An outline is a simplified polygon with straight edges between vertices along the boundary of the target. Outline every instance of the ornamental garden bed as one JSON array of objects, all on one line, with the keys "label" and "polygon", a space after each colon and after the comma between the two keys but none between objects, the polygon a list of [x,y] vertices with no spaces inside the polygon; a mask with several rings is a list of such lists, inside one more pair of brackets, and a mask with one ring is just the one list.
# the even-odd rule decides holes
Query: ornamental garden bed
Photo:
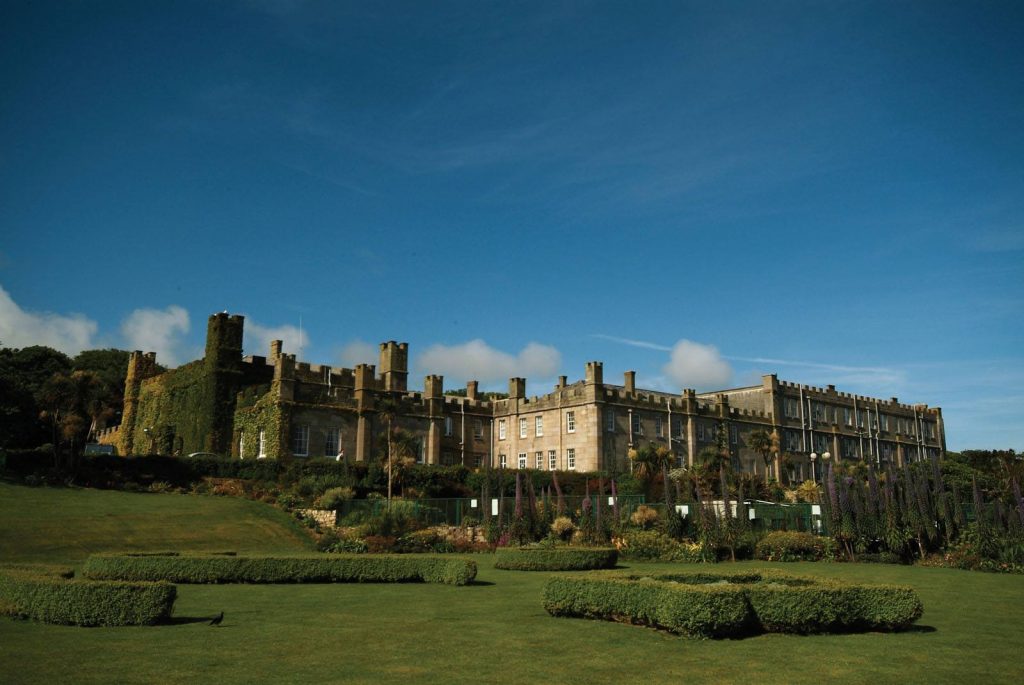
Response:
[{"label": "ornamental garden bed", "polygon": [[550,578],[544,587],[542,604],[551,615],[595,618],[649,626],[690,637],[732,637],[767,632],[798,633],[802,634],[905,629],[922,615],[923,606],[913,589],[901,586],[854,584],[791,575],[765,570],[758,571],[710,573],[706,572],[652,574],[588,574],[584,576]]},{"label": "ornamental garden bed", "polygon": [[168,552],[159,554],[98,554],[90,556],[84,565],[84,575],[91,579],[166,581],[182,583],[321,583],[371,582],[376,583],[421,582],[466,585],[476,577],[477,567],[475,561],[448,556],[427,555],[318,554],[286,555],[185,554]]},{"label": "ornamental garden bed", "polygon": [[618,552],[614,547],[602,548],[528,548],[506,548],[498,549],[495,554],[495,568],[507,570],[534,571],[569,571],[607,569],[615,568],[618,558]]},{"label": "ornamental garden bed", "polygon": [[151,625],[165,621],[170,618],[176,596],[176,586],[166,582],[135,582],[83,580],[74,578],[74,571],[69,568],[39,565],[0,566],[0,613],[20,618],[26,618],[54,624],[88,626],[116,626]]}]

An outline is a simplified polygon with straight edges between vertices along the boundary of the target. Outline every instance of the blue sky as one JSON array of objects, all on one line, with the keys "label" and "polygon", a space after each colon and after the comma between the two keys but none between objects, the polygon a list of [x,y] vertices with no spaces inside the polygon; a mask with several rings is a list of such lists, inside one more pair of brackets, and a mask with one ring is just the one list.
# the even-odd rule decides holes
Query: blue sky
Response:
[{"label": "blue sky", "polygon": [[640,385],[671,391],[745,385],[772,371],[789,380],[944,407],[950,449],[1024,446],[1024,5],[1013,2],[324,3],[255,1],[211,3],[6,2],[0,9],[0,337],[8,347],[48,343],[69,352],[100,345],[150,349],[172,365],[200,356],[207,315],[223,309],[247,315],[247,352],[263,353],[268,339],[280,336],[296,352],[301,318],[303,358],[337,365],[373,360],[372,345],[391,338],[411,343],[413,385],[427,372],[443,373],[450,388],[473,376],[495,389],[510,375],[526,375],[530,394],[545,392],[558,374],[579,378],[588,359],[603,360],[609,383],[635,368]]}]

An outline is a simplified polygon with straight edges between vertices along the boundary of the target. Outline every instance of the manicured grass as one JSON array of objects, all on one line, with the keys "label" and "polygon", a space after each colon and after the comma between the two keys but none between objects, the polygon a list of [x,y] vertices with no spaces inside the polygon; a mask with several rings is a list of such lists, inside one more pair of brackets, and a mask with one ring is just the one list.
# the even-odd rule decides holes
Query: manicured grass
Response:
[{"label": "manicured grass", "polygon": [[226,497],[132,493],[70,488],[32,488],[0,482],[0,560],[79,564],[91,553],[109,551],[150,551],[183,549],[217,551],[297,552],[312,549],[311,539],[296,521],[284,513],[264,504]]},{"label": "manicured grass", "polygon": [[[1024,578],[939,569],[875,565],[743,563],[722,568],[780,568],[792,573],[907,585],[918,590],[926,610],[912,632],[814,636],[766,635],[742,640],[696,641],[629,625],[548,616],[541,605],[541,590],[548,574],[495,570],[490,555],[477,555],[479,583],[465,587],[437,585],[302,585],[180,586],[175,625],[141,628],[74,628],[0,619],[0,670],[6,682],[55,682],[102,683],[200,682],[513,683],[810,683],[1017,683],[1023,670],[1019,647],[1024,641]],[[213,628],[195,620],[224,610],[224,627]],[[665,572],[679,565],[629,563],[631,568]],[[165,524],[167,536],[184,535],[170,516]],[[158,496],[175,502],[218,499]]]}]

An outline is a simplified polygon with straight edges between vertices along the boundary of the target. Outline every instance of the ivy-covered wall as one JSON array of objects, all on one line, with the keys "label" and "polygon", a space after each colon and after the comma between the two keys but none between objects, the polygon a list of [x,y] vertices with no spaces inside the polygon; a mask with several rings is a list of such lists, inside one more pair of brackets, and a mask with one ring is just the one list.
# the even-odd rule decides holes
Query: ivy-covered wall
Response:
[{"label": "ivy-covered wall", "polygon": [[276,388],[272,388],[269,392],[247,406],[236,409],[234,413],[234,427],[232,455],[246,459],[259,457],[259,437],[261,429],[264,434],[264,446],[265,456],[269,458],[280,458],[286,455],[287,427],[281,401]]},{"label": "ivy-covered wall", "polygon": [[205,366],[202,359],[141,382],[133,425],[130,429],[135,453],[184,454],[206,450],[206,440],[213,427],[215,409],[209,397],[209,385]]}]

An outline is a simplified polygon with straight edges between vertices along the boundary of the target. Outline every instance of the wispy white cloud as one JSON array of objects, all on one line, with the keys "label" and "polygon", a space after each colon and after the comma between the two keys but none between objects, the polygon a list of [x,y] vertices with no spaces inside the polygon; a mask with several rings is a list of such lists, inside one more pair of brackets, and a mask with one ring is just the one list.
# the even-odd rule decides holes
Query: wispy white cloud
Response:
[{"label": "wispy white cloud", "polygon": [[164,309],[140,308],[135,310],[126,317],[121,324],[121,333],[129,348],[147,351],[155,351],[159,362],[167,366],[175,366],[182,362],[184,337],[190,331],[190,320],[188,312],[178,305],[171,305]]},{"label": "wispy white cloud", "polygon": [[349,368],[353,368],[360,364],[375,364],[379,356],[379,347],[361,340],[357,339],[349,342],[338,351],[337,357],[343,366]]},{"label": "wispy white cloud", "polygon": [[672,347],[656,343],[645,341],[614,336],[603,334],[591,334],[591,337],[627,345],[645,349],[650,349],[660,351],[671,351]]},{"label": "wispy white cloud", "polygon": [[96,322],[81,314],[71,314],[65,315],[48,312],[32,312],[24,310],[15,302],[4,288],[0,285],[0,343],[7,347],[23,347],[35,345],[49,346],[71,355],[92,347],[98,327]]},{"label": "wispy white cloud", "polygon": [[283,343],[283,352],[299,355],[301,360],[301,350],[309,349],[310,339],[307,332],[293,325],[266,326],[246,316],[243,346],[247,354],[268,355],[271,341],[280,339]]},{"label": "wispy white cloud", "polygon": [[436,344],[426,349],[417,359],[417,367],[428,372],[441,374],[455,382],[475,380],[485,383],[502,380],[512,377],[532,377],[549,378],[556,375],[561,363],[561,354],[556,348],[532,342],[514,355],[492,347],[480,338],[461,344],[448,346]]}]

